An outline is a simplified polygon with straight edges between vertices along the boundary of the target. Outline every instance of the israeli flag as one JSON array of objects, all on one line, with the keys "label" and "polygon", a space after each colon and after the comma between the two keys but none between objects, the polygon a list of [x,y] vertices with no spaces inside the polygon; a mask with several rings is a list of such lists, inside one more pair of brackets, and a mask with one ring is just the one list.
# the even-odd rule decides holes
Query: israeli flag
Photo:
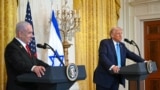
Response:
[{"label": "israeli flag", "polygon": [[65,63],[64,62],[64,54],[62,42],[60,34],[60,32],[57,21],[54,14],[54,11],[52,11],[51,25],[50,29],[49,44],[54,50],[54,53],[50,48],[48,51],[48,64],[51,66],[63,66],[63,64],[61,62]]}]

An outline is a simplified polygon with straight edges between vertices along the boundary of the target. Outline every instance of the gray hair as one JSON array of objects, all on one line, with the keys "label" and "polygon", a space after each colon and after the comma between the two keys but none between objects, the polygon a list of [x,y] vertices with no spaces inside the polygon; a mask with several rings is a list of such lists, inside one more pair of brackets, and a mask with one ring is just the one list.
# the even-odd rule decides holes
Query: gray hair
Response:
[{"label": "gray hair", "polygon": [[16,34],[20,31],[26,30],[26,26],[30,25],[31,24],[25,21],[20,21],[22,22],[17,23],[16,28]]}]

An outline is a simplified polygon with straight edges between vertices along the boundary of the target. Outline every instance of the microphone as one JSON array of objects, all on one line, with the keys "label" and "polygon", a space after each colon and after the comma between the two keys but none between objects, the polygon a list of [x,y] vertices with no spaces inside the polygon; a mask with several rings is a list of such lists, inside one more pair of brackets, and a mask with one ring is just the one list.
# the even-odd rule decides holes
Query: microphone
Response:
[{"label": "microphone", "polygon": [[124,41],[130,44],[133,44],[133,40],[129,41],[129,40],[125,38]]},{"label": "microphone", "polygon": [[125,38],[124,41],[135,46],[136,46],[137,50],[138,48],[139,56],[141,56],[140,51],[138,46],[133,40],[129,41],[129,40]]},{"label": "microphone", "polygon": [[43,44],[37,44],[37,46],[38,48],[49,49],[46,44],[42,45]]}]

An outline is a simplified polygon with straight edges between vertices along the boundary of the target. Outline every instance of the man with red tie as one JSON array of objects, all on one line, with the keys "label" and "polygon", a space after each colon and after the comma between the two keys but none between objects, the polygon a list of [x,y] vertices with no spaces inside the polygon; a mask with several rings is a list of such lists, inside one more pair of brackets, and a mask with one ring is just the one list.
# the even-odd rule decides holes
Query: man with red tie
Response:
[{"label": "man with red tie", "polygon": [[16,37],[6,46],[5,53],[5,61],[7,73],[7,85],[6,90],[36,90],[36,86],[34,84],[26,83],[21,83],[16,80],[16,77],[21,74],[26,73],[34,72],[37,76],[38,77],[42,77],[45,73],[45,68],[49,66],[49,65],[45,63],[41,60],[40,60],[33,56],[30,52],[26,47],[30,42],[33,36],[33,32],[32,27],[28,22],[23,21],[18,23],[17,22],[16,29]]}]

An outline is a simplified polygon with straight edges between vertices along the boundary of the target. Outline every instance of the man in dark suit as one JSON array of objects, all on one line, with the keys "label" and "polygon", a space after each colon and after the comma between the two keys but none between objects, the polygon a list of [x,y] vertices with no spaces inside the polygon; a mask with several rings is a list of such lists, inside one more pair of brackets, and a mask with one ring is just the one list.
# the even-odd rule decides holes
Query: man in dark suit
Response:
[{"label": "man in dark suit", "polygon": [[34,84],[28,83],[21,83],[16,80],[16,77],[21,74],[26,73],[34,72],[37,76],[38,77],[43,77],[41,76],[45,74],[45,68],[49,66],[49,65],[43,62],[35,57],[29,52],[25,46],[30,43],[31,40],[33,36],[33,32],[32,27],[28,22],[22,21],[23,22],[19,22],[16,26],[16,37],[6,46],[5,53],[5,61],[7,73],[7,85],[6,90],[36,90],[36,86]]},{"label": "man in dark suit", "polygon": [[[121,67],[125,66],[126,62],[126,58],[130,59],[136,62],[144,62],[144,59],[143,59],[139,56],[132,52],[128,50],[124,44],[124,43],[121,42],[122,38],[122,29],[119,27],[113,27],[110,32],[110,39],[104,39],[100,42],[99,51],[99,59],[97,67],[94,72],[94,76],[93,80],[95,84],[96,82],[96,90],[118,90],[119,86],[119,84],[123,84],[121,85],[125,86],[125,80],[123,76],[119,74],[118,73]],[[116,43],[119,46],[120,50],[120,54],[118,57],[117,53],[116,48],[117,50]]]}]

